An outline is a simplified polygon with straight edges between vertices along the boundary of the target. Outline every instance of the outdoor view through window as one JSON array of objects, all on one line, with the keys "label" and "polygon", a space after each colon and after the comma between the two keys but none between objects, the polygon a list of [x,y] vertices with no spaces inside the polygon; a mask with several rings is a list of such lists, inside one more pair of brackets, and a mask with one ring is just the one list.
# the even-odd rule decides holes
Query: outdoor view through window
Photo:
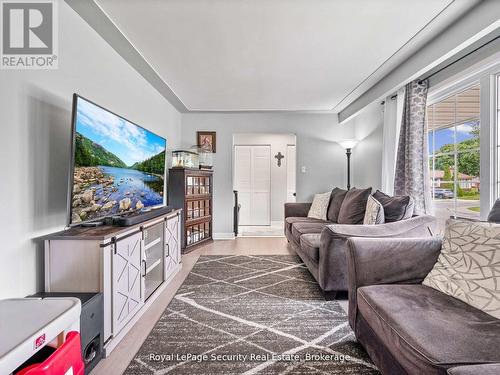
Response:
[{"label": "outdoor view through window", "polygon": [[435,216],[439,219],[441,225],[451,216],[479,219],[480,207],[480,87],[476,85],[427,107],[427,119],[429,148],[430,184]]}]

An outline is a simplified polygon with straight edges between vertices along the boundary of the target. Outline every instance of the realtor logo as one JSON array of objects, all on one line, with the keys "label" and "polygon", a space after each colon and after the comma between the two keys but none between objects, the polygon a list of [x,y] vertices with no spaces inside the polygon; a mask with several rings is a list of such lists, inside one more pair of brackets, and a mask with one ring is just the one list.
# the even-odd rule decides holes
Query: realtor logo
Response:
[{"label": "realtor logo", "polygon": [[57,68],[57,23],[56,2],[50,0],[40,1],[24,2],[9,0],[11,1],[4,0],[1,4],[2,35],[1,58],[1,63],[0,67],[3,69],[53,69]]}]

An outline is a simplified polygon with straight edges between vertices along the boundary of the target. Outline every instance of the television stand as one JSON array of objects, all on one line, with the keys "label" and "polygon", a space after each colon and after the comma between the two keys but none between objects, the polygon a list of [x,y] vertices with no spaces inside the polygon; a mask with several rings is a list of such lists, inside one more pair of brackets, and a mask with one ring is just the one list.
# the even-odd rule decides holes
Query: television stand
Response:
[{"label": "television stand", "polygon": [[[103,293],[104,313],[104,348],[106,357],[167,287],[176,290],[176,284],[169,284],[181,267],[180,230],[181,209],[171,212],[129,227],[117,227],[108,224],[94,228],[72,227],[63,231],[42,237],[45,242],[45,275],[44,292],[85,293]],[[157,287],[150,295],[152,285]]]}]

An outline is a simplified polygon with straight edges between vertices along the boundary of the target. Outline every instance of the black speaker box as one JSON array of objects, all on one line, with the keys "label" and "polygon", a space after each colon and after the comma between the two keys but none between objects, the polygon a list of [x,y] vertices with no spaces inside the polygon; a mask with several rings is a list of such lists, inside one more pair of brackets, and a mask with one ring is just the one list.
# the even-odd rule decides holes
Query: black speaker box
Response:
[{"label": "black speaker box", "polygon": [[103,297],[102,293],[47,293],[43,292],[28,297],[44,298],[51,297],[72,297],[79,298],[81,302],[80,331],[81,339],[82,355],[85,365],[85,374],[87,375],[97,364],[103,358],[103,340],[104,336],[103,327],[104,318],[103,303]]}]

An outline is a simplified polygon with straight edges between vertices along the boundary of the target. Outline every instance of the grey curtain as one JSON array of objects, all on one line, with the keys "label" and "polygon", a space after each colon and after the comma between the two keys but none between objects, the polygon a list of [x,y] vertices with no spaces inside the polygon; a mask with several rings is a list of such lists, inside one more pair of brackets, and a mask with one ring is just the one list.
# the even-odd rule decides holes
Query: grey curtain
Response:
[{"label": "grey curtain", "polygon": [[430,196],[428,172],[428,156],[427,131],[425,121],[427,95],[428,91],[428,81],[414,81],[406,85],[406,90],[399,141],[396,164],[394,190],[394,195],[409,195],[415,200],[415,214],[425,214],[430,213]]}]

